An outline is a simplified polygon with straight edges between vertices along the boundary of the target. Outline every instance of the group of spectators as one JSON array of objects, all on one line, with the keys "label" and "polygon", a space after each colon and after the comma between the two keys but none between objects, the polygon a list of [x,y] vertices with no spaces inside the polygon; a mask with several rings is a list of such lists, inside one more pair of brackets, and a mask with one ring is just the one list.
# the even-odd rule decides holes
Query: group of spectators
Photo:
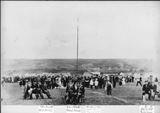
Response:
[{"label": "group of spectators", "polygon": [[9,76],[7,77],[2,77],[2,81],[6,83],[14,83],[19,81],[20,79],[20,77],[18,76],[13,77]]},{"label": "group of spectators", "polygon": [[70,81],[66,88],[65,100],[67,104],[75,104],[84,102],[85,92],[85,88],[82,83],[81,81]]},{"label": "group of spectators", "polygon": [[[154,100],[156,95],[159,97],[160,97],[160,86],[159,88],[160,83],[158,82],[158,78],[156,78],[153,80],[152,74],[149,78],[151,79],[145,80],[144,86],[143,84],[142,89],[142,95],[143,101],[146,101],[146,97],[144,96],[148,95],[148,100]],[[141,84],[142,79],[141,79],[137,82],[141,82],[139,83]]]},{"label": "group of spectators", "polygon": [[112,88],[116,88],[117,83],[119,83],[119,86],[122,86],[129,82],[134,82],[134,77],[132,76],[128,76],[124,77],[115,75],[109,75],[105,76],[96,76],[88,77],[84,77],[84,85],[85,87],[93,89],[93,88],[98,89],[105,89],[105,90],[109,96],[110,94],[111,96]]},{"label": "group of spectators", "polygon": [[[44,94],[49,98],[51,98],[50,91],[49,93],[48,89],[52,89],[61,87],[66,88],[66,90],[65,99],[67,103],[74,103],[75,101],[79,102],[81,101],[82,103],[82,100],[85,94],[85,88],[96,89],[104,89],[107,95],[112,95],[112,90],[114,87],[115,89],[118,83],[120,87],[121,86],[122,86],[129,82],[134,82],[134,80],[137,80],[136,86],[140,85],[142,88],[143,93],[142,94],[143,100],[146,94],[147,96],[148,94],[148,99],[150,100],[155,97],[156,94],[159,93],[157,89],[157,86],[160,86],[154,83],[158,83],[158,79],[156,78],[154,82],[149,81],[151,80],[145,81],[144,86],[142,82],[142,77],[135,79],[134,76],[117,76],[113,75],[101,76],[97,75],[93,76],[86,77],[88,76],[65,76],[60,74],[58,75],[50,75],[44,74],[43,76],[39,75],[35,76],[23,77],[4,77],[3,80],[5,82],[19,82],[20,87],[24,86],[24,98],[25,100],[28,96],[31,100],[32,98],[32,94],[35,94],[37,99],[38,97],[44,98],[43,95]],[[154,92],[154,96],[152,96],[153,94]]]},{"label": "group of spectators", "polygon": [[[17,76],[13,78],[12,76],[12,80],[13,79],[19,82],[20,88],[21,86],[25,86],[27,85],[25,84],[30,84],[33,90],[34,89],[39,89],[37,88],[36,88],[39,84],[41,85],[45,85],[46,89],[52,89],[60,87],[67,87],[68,85],[68,83],[77,81],[81,83],[85,88],[98,89],[104,89],[107,94],[107,95],[111,95],[112,89],[116,87],[116,86],[118,82],[120,86],[125,85],[125,82],[134,82],[134,77],[130,76],[123,77],[119,76],[112,75],[102,76],[104,75],[99,76],[99,75],[92,76],[86,77],[88,76],[65,76],[60,74],[58,75],[51,75],[43,74],[45,75],[40,75],[25,77],[17,77]],[[24,91],[27,92],[23,94],[26,95],[23,97],[26,97],[27,93],[30,88],[26,88],[27,90]],[[39,92],[41,91],[36,90],[32,92],[34,93],[35,92]],[[4,78],[5,82],[8,78]],[[43,89],[41,92],[45,92]],[[32,97],[33,96],[29,97],[32,98]],[[11,79],[11,77],[9,78]],[[33,88],[34,86],[35,88]],[[46,94],[48,94],[47,92]],[[42,95],[41,93],[40,95]],[[29,85],[27,86],[28,87]]]},{"label": "group of spectators", "polygon": [[30,81],[32,84],[34,81],[39,82],[43,83],[41,84],[46,83],[48,89],[53,89],[59,87],[66,87],[66,86],[69,81],[70,79],[71,81],[71,77],[70,76],[66,77],[68,76],[58,76],[60,75],[54,76],[50,76],[44,75],[42,76],[36,76],[28,77],[24,77],[20,79],[19,84],[20,86],[25,85],[26,81]]},{"label": "group of spectators", "polygon": [[34,93],[37,99],[40,98],[38,97],[44,98],[44,93],[48,98],[52,98],[50,93],[48,89],[61,88],[66,88],[65,95],[65,100],[67,104],[76,104],[80,102],[83,102],[84,97],[85,89],[83,85],[82,79],[81,77],[65,76],[60,75],[56,76],[52,76],[42,75],[44,76],[29,77],[25,77],[20,79],[19,83],[20,87],[24,87],[24,99],[30,98],[30,99],[34,98],[32,96]]}]

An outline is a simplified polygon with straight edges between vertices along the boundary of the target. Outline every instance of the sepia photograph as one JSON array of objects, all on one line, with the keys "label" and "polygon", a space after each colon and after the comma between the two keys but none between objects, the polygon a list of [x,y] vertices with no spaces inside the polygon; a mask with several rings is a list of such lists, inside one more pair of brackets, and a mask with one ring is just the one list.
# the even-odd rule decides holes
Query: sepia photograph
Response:
[{"label": "sepia photograph", "polygon": [[143,1],[99,1],[42,1],[2,1],[1,4],[1,103],[2,107],[10,105],[160,105],[160,63],[160,48],[159,44],[160,30],[160,1],[151,1],[147,2]]}]

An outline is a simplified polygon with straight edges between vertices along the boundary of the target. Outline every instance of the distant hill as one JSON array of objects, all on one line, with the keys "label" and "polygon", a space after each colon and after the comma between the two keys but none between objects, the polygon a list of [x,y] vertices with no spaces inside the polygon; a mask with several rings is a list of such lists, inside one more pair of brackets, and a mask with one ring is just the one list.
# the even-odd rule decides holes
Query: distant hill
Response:
[{"label": "distant hill", "polygon": [[[16,59],[14,60],[9,60],[3,61],[2,68],[3,72],[9,72],[7,71],[18,72],[48,72],[67,71],[75,71],[76,61],[76,59]],[[143,59],[79,59],[79,70],[84,71],[90,70],[94,71],[94,70],[103,72],[108,71],[151,71],[152,67],[152,62],[151,60]]]}]

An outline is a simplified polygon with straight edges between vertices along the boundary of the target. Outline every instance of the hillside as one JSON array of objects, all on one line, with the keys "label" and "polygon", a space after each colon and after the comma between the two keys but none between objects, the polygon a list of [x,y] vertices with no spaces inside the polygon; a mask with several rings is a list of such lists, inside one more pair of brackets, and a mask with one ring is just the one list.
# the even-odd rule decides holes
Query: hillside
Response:
[{"label": "hillside", "polygon": [[[76,61],[75,59],[17,59],[13,60],[9,60],[5,61],[4,62],[2,66],[2,70],[5,72],[11,71],[18,72],[48,72],[67,71],[75,71]],[[152,61],[144,59],[79,59],[79,70],[83,70],[84,71],[88,70],[97,71],[103,71],[101,72],[108,71],[146,71],[150,71],[152,66]]]}]

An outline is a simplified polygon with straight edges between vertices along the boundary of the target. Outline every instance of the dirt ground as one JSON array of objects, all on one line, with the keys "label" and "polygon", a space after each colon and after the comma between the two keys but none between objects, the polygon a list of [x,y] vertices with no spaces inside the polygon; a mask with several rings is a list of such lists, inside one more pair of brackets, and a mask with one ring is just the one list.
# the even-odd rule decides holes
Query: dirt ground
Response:
[{"label": "dirt ground", "polygon": [[[124,86],[121,86],[117,85],[117,87],[113,89],[112,94],[112,96],[109,96],[105,94],[103,89],[86,89],[85,96],[85,102],[81,104],[83,105],[130,105],[145,104],[160,105],[160,98],[156,98],[156,100],[143,102],[141,97],[142,91],[141,92],[142,87],[140,86],[136,86],[135,83],[128,83]],[[23,88],[21,87],[16,83],[7,83],[2,87],[1,88],[1,104],[4,105],[65,105],[64,99],[65,89],[55,89],[49,90],[52,96],[52,99],[47,99],[47,98],[46,95],[44,99],[35,99],[35,96],[31,101],[30,99],[24,100],[23,97]]]}]

